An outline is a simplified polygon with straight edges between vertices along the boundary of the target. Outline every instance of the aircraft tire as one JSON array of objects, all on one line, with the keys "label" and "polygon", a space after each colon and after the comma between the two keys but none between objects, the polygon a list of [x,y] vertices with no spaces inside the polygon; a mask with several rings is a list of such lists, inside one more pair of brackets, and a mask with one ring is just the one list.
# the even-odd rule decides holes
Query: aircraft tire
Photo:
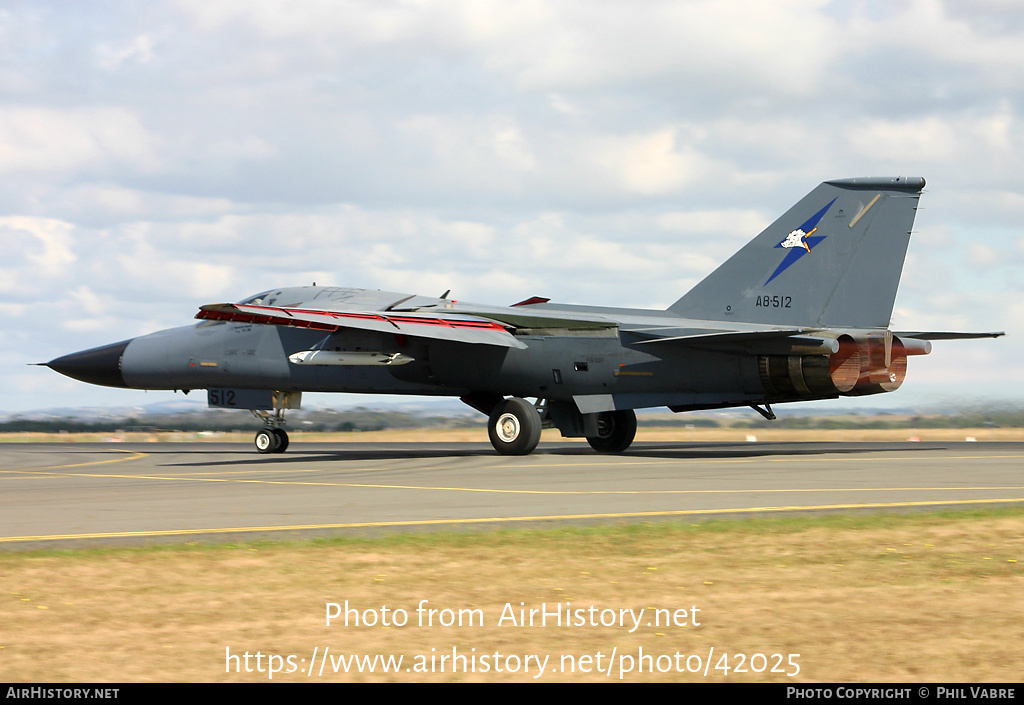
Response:
[{"label": "aircraft tire", "polygon": [[271,431],[278,440],[278,443],[272,452],[277,453],[284,453],[288,447],[289,443],[289,438],[287,432],[283,429],[279,428],[275,428]]},{"label": "aircraft tire", "polygon": [[274,433],[274,429],[268,429],[264,428],[256,433],[254,440],[257,452],[263,454],[267,454],[276,452],[281,443],[281,439]]},{"label": "aircraft tire", "polygon": [[586,437],[588,442],[594,450],[600,453],[620,453],[626,450],[634,440],[637,428],[635,411],[626,409],[601,413],[598,420],[599,430],[599,436]]},{"label": "aircraft tire", "polygon": [[496,451],[504,455],[526,455],[532,452],[539,443],[542,426],[541,418],[535,406],[522,398],[513,397],[499,403],[491,413],[488,425],[489,438]]}]

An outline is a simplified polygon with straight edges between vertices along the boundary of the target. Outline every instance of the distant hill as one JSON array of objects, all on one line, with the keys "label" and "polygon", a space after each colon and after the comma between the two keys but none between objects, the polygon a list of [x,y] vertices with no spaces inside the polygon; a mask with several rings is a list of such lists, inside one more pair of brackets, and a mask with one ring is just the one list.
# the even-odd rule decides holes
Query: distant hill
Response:
[{"label": "distant hill", "polygon": [[[997,407],[963,410],[945,414],[924,414],[911,411],[877,410],[835,410],[812,412],[803,407],[786,408],[781,405],[775,408],[779,418],[769,422],[747,408],[673,414],[664,409],[637,410],[640,426],[673,426],[798,429],[856,429],[1024,427],[1024,407]],[[94,408],[58,408],[0,416],[0,432],[109,432],[129,428],[141,428],[171,431],[229,431],[256,429],[261,423],[246,410],[208,409],[203,395],[190,399],[175,399],[138,407]],[[312,407],[289,411],[287,415],[288,429],[313,431],[374,431],[388,429],[483,427],[485,417],[457,400],[445,398],[437,400],[398,399],[393,403],[376,403],[372,406]]]}]

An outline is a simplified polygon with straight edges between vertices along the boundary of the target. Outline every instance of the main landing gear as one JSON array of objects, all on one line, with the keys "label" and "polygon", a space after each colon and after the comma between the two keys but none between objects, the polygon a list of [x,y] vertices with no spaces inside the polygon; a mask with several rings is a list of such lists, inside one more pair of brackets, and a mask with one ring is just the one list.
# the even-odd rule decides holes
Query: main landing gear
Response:
[{"label": "main landing gear", "polygon": [[636,416],[634,410],[618,410],[598,413],[597,421],[597,435],[587,436],[587,440],[593,449],[600,453],[619,453],[625,451],[631,444],[635,437],[637,426]]},{"label": "main landing gear", "polygon": [[488,433],[492,445],[498,453],[505,455],[528,455],[538,446],[542,428],[558,427],[564,437],[585,437],[593,449],[600,453],[620,453],[626,450],[634,440],[637,428],[636,416],[633,410],[618,410],[582,415],[572,403],[562,403],[558,410],[552,410],[550,404],[542,401],[535,405],[521,398],[515,397],[494,401],[477,398],[463,398],[463,401],[486,413],[487,406],[493,405],[489,412]]},{"label": "main landing gear", "polygon": [[542,419],[536,407],[525,400],[517,397],[500,401],[490,414],[488,426],[489,437],[493,447],[502,455],[526,455],[532,452],[539,442],[542,428]]}]

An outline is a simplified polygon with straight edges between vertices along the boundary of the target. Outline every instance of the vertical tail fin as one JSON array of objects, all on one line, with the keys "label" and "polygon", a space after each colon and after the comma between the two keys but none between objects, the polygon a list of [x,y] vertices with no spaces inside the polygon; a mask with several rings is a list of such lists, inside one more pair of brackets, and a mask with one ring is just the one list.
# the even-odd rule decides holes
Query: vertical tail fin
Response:
[{"label": "vertical tail fin", "polygon": [[888,328],[920,194],[926,183],[922,177],[875,178],[826,181],[816,188],[668,309],[684,318],[835,328]]}]

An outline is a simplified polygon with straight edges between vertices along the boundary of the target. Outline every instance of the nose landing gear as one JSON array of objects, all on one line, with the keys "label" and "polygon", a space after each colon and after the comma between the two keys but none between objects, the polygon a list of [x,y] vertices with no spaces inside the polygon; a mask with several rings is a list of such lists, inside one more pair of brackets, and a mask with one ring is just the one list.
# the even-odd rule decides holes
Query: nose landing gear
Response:
[{"label": "nose landing gear", "polygon": [[283,453],[289,447],[289,437],[286,431],[282,428],[285,423],[284,413],[286,408],[300,408],[301,400],[301,393],[293,392],[273,392],[273,409],[251,409],[251,413],[262,421],[266,427],[256,433],[254,441],[257,452],[262,454]]},{"label": "nose landing gear", "polygon": [[284,453],[289,444],[289,439],[288,435],[284,429],[278,428],[265,428],[257,432],[254,441],[257,451],[262,454],[277,453]]}]

